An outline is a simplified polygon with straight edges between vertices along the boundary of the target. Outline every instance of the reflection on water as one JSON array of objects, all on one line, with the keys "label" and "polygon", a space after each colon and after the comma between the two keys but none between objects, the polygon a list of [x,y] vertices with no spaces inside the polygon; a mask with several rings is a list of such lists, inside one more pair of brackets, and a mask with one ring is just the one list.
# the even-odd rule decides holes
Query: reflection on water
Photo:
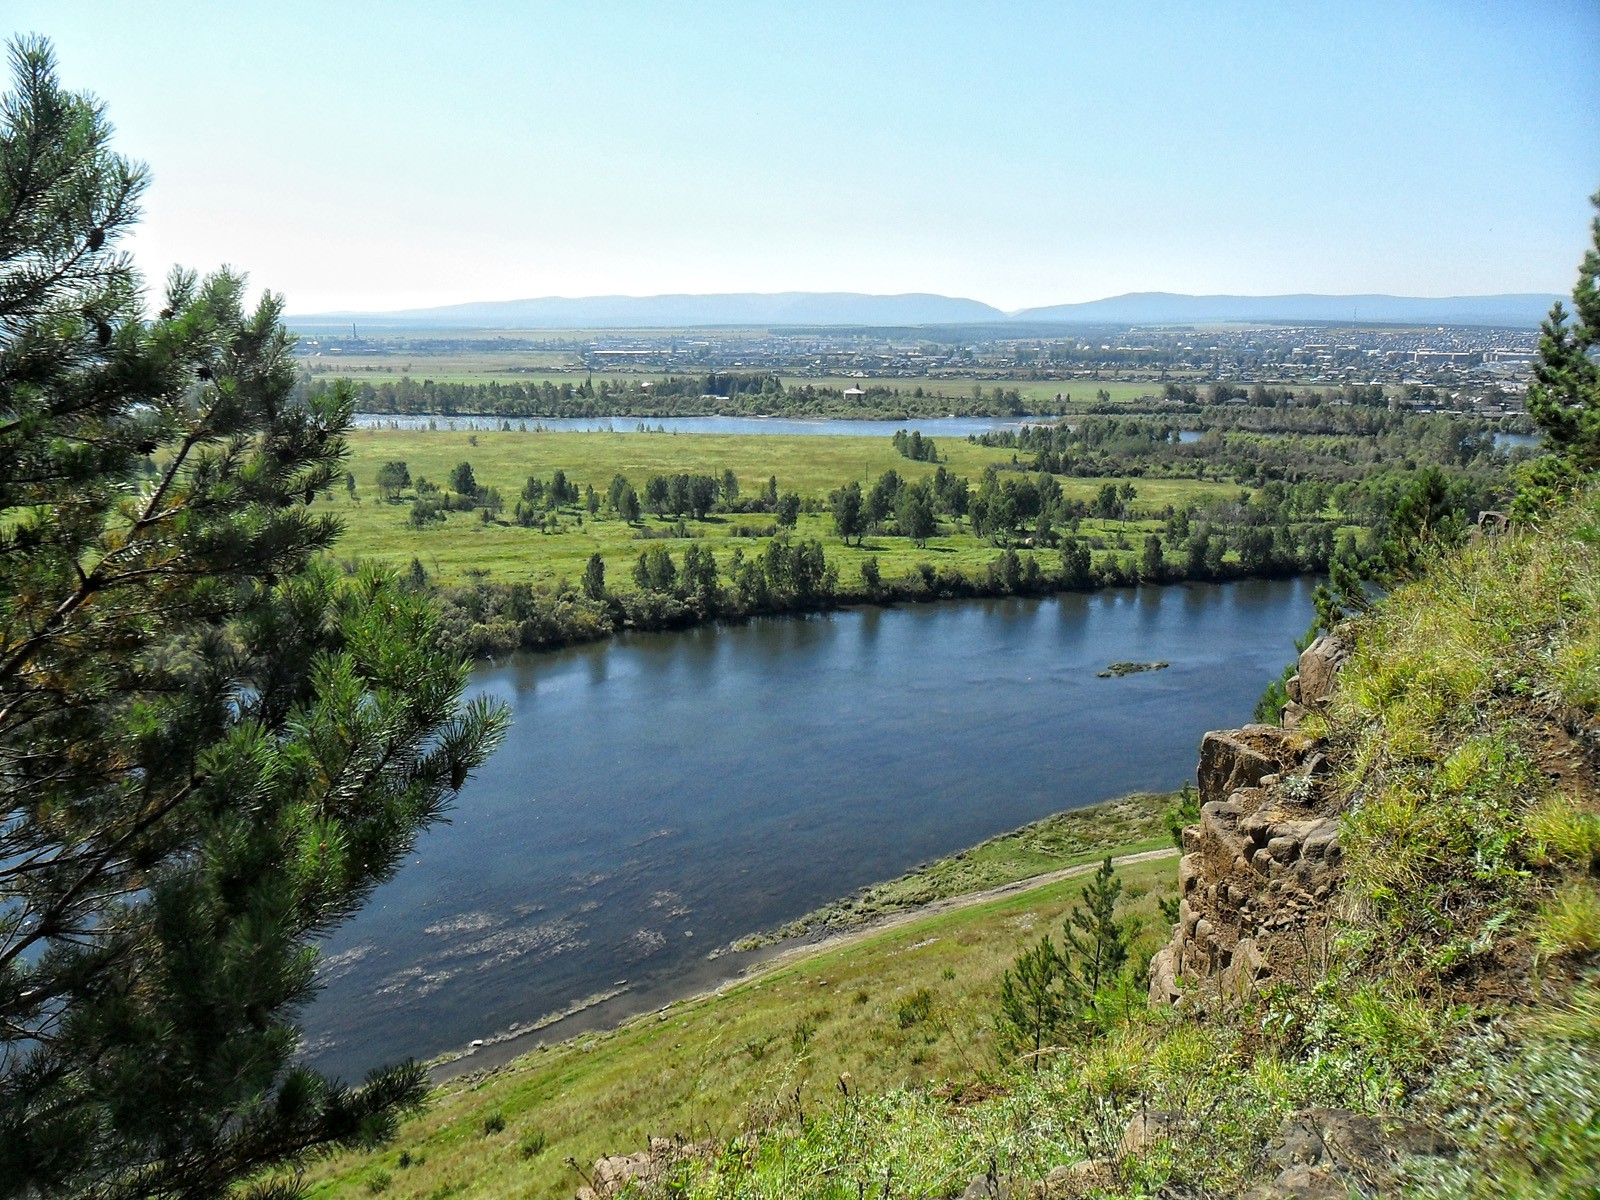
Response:
[{"label": "reflection on water", "polygon": [[[354,1078],[379,1061],[434,1054],[537,1018],[607,989],[645,986],[689,972],[711,950],[746,932],[778,925],[853,889],[1052,812],[1143,788],[1172,788],[1191,775],[1201,732],[1245,721],[1267,680],[1279,672],[1311,617],[1309,581],[1203,585],[853,611],[643,635],[513,661],[476,673],[473,690],[505,700],[516,716],[508,741],[463,793],[452,823],[424,835],[402,872],[327,943],[320,998],[306,1016],[316,1064]],[[1095,677],[1110,661],[1162,659],[1170,669],[1109,680]]]}]

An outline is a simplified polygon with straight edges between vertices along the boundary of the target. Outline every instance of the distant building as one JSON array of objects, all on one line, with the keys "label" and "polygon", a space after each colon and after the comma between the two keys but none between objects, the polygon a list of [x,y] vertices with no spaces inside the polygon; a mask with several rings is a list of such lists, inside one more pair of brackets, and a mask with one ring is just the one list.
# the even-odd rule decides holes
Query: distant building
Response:
[{"label": "distant building", "polygon": [[844,389],[843,396],[846,402],[858,402],[864,400],[867,393],[862,389],[854,387]]}]

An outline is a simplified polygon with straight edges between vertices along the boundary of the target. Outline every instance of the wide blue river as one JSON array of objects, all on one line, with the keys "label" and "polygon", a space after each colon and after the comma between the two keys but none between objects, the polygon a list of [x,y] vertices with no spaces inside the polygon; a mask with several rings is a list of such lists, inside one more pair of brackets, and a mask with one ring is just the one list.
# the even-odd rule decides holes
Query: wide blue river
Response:
[{"label": "wide blue river", "polygon": [[[472,689],[506,701],[516,721],[504,745],[463,792],[451,823],[424,834],[400,874],[326,944],[320,996],[307,1012],[308,1054],[317,1065],[355,1079],[377,1062],[427,1056],[504,1034],[602,992],[621,993],[586,1016],[603,1022],[656,1006],[688,986],[712,984],[733,958],[708,963],[706,953],[748,932],[776,926],[856,888],[1040,817],[1138,789],[1173,789],[1191,776],[1202,732],[1242,723],[1312,617],[1309,580],[1119,590],[1038,600],[977,601],[757,620],[666,634],[639,634],[479,670]],[[1111,680],[1095,677],[1113,660],[1163,660],[1170,668]],[[562,1037],[578,1026],[570,1020],[537,1036]]]},{"label": "wide blue river", "polygon": [[510,418],[482,416],[399,415],[364,413],[354,415],[353,422],[357,428],[433,429],[471,431],[494,431],[507,424],[514,431],[587,432],[654,432],[714,434],[890,437],[898,430],[917,430],[928,436],[960,439],[990,431],[1019,428],[1024,424],[1050,423],[1056,418],[947,417],[894,420],[715,416],[665,417]]}]

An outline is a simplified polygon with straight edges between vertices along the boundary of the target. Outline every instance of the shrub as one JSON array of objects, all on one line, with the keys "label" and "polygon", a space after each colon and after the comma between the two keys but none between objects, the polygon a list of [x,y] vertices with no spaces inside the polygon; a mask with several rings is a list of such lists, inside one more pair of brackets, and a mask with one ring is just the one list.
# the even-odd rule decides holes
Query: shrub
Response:
[{"label": "shrub", "polygon": [[934,999],[932,992],[926,988],[918,988],[895,1005],[895,1015],[900,1029],[908,1028],[925,1020],[932,1014]]},{"label": "shrub", "polygon": [[817,1022],[812,1017],[808,1016],[803,1018],[792,1028],[790,1041],[793,1054],[800,1055],[805,1051],[817,1029]]}]

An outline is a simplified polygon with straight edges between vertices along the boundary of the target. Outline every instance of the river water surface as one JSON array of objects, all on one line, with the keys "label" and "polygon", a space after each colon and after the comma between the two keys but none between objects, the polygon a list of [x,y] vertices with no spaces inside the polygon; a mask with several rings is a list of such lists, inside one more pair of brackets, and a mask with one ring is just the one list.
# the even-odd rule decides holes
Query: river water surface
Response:
[{"label": "river water surface", "polygon": [[[593,994],[624,988],[619,1016],[652,1004],[708,971],[706,953],[746,933],[779,925],[850,891],[1048,814],[1140,789],[1173,789],[1192,775],[1202,732],[1246,722],[1266,682],[1286,664],[1312,615],[1309,580],[1198,585],[850,611],[618,638],[477,671],[472,690],[507,702],[516,721],[504,745],[463,792],[451,824],[425,833],[398,876],[324,946],[323,993],[305,1016],[314,1064],[355,1079],[378,1062],[434,1055],[533,1021]],[[1104,680],[1095,674],[1116,660],[1169,660],[1169,669]]]},{"label": "river water surface", "polygon": [[962,439],[992,431],[1018,429],[1025,424],[1051,424],[1058,418],[959,417],[907,418],[901,420],[717,416],[661,417],[527,417],[415,415],[356,413],[352,421],[355,427],[376,429],[494,431],[507,424],[512,431],[585,432],[650,432],[708,434],[891,437],[897,430],[916,430],[927,436]]}]

